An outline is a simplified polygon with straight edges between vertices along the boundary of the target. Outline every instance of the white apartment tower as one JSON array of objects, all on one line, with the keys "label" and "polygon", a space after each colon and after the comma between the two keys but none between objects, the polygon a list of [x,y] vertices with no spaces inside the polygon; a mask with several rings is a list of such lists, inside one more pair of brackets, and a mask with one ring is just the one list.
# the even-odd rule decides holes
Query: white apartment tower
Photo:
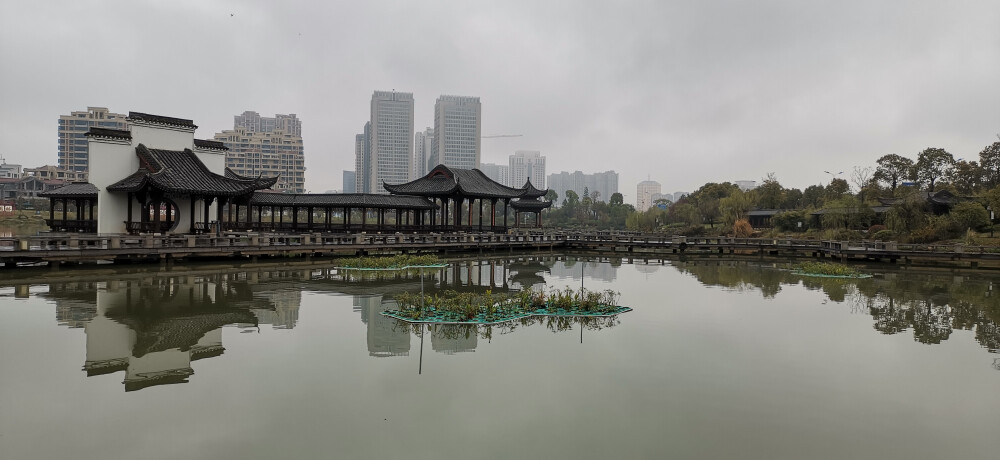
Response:
[{"label": "white apartment tower", "polygon": [[364,125],[363,132],[355,136],[355,191],[358,193],[371,193],[371,186],[370,182],[371,176],[371,123],[369,121]]},{"label": "white apartment tower", "polygon": [[436,164],[429,164],[431,159],[431,153],[433,146],[433,142],[434,132],[433,128],[427,127],[424,132],[416,132],[414,142],[414,152],[413,167],[411,179],[416,179],[425,176]]},{"label": "white apartment tower", "polygon": [[85,173],[89,171],[89,164],[88,141],[85,135],[92,127],[122,130],[127,130],[127,115],[112,113],[107,108],[99,107],[88,107],[86,111],[77,111],[59,117],[58,128],[58,146],[57,159],[59,168],[69,171]]},{"label": "white apartment tower", "polygon": [[368,175],[369,179],[370,193],[388,194],[382,186],[383,183],[398,184],[408,182],[410,178],[414,136],[414,101],[412,93],[406,93],[391,91],[375,91],[371,99],[370,160],[371,166]]},{"label": "white apartment tower", "polygon": [[519,150],[509,157],[509,170],[511,185],[513,187],[522,187],[529,178],[536,188],[544,190],[546,181],[545,170],[545,157],[540,155],[540,151],[529,151]]},{"label": "white apartment tower", "polygon": [[222,142],[229,150],[226,154],[226,166],[242,176],[280,176],[274,189],[297,193],[305,193],[304,180],[304,149],[301,134],[301,122],[294,114],[272,117],[262,117],[254,111],[248,111],[234,117],[234,129],[215,134],[214,140]]},{"label": "white apartment tower", "polygon": [[649,180],[638,183],[637,188],[637,200],[636,211],[647,211],[652,207],[654,199],[659,198],[661,196],[661,184],[655,181]]},{"label": "white apartment tower", "polygon": [[468,169],[479,168],[481,163],[481,103],[478,97],[455,96],[441,95],[435,103],[433,150],[431,161],[434,165],[443,164],[449,167]]}]

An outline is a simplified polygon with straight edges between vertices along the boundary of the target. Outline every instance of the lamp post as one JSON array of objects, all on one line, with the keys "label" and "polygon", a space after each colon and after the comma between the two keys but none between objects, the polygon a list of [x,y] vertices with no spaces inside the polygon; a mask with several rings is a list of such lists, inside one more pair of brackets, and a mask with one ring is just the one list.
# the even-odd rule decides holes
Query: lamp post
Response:
[{"label": "lamp post", "polygon": [[831,175],[831,182],[838,176],[844,173],[842,172],[844,171],[840,171],[836,173],[835,173],[828,171],[822,171],[825,173]]}]

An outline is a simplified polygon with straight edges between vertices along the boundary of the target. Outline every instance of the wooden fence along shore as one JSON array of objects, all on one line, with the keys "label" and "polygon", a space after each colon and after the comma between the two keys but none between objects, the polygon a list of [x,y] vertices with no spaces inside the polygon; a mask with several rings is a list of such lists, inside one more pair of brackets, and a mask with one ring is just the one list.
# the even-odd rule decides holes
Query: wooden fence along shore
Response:
[{"label": "wooden fence along shore", "polygon": [[894,242],[853,242],[758,238],[692,237],[605,232],[523,231],[508,234],[484,233],[406,234],[326,234],[228,233],[221,235],[131,235],[45,234],[37,236],[0,238],[0,263],[9,268],[21,264],[46,262],[53,266],[76,263],[113,262],[168,262],[174,260],[205,258],[228,258],[293,257],[437,252],[570,250],[624,255],[707,254],[762,255],[797,257],[830,258],[843,261],[872,261],[907,264],[912,263],[965,267],[1000,268],[1000,248],[963,245],[898,244]]}]

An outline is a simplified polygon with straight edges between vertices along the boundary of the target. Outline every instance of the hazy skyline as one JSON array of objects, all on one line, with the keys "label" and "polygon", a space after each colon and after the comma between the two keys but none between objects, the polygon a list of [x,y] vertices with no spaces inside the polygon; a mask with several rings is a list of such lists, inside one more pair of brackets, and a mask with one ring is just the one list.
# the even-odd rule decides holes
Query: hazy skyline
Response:
[{"label": "hazy skyline", "polygon": [[476,96],[482,100],[483,135],[519,134],[523,137],[483,139],[482,162],[500,163],[516,150],[537,150],[547,157],[547,172],[617,170],[626,202],[634,202],[636,183],[648,177],[661,183],[665,192],[690,191],[709,181],[759,180],[772,171],[785,186],[801,188],[830,180],[824,170],[849,172],[855,166],[871,166],[880,155],[895,153],[912,158],[926,147],[942,147],[958,158],[972,159],[1000,133],[1000,1],[846,1],[824,4],[797,1],[495,2],[80,2],[6,2],[0,21],[0,128],[0,153],[8,162],[34,166],[56,163],[58,116],[97,105],[119,113],[137,111],[193,119],[200,139],[232,127],[234,116],[250,109],[265,116],[294,113],[302,119],[307,171],[306,188],[314,192],[341,188],[341,170],[354,170],[354,138],[368,119],[373,90],[394,90],[415,94],[415,131],[433,125],[433,103],[439,95]]}]

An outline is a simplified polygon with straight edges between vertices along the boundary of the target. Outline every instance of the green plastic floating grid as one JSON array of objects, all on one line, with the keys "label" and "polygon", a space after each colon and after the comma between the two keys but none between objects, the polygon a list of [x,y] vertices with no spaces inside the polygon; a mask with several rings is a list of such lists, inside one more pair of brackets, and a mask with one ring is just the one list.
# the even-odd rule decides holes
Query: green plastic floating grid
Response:
[{"label": "green plastic floating grid", "polygon": [[412,269],[431,268],[444,268],[450,266],[447,264],[434,264],[430,265],[410,265],[401,267],[379,268],[370,268],[348,267],[333,267],[334,269],[341,270],[370,271],[400,271]]}]

